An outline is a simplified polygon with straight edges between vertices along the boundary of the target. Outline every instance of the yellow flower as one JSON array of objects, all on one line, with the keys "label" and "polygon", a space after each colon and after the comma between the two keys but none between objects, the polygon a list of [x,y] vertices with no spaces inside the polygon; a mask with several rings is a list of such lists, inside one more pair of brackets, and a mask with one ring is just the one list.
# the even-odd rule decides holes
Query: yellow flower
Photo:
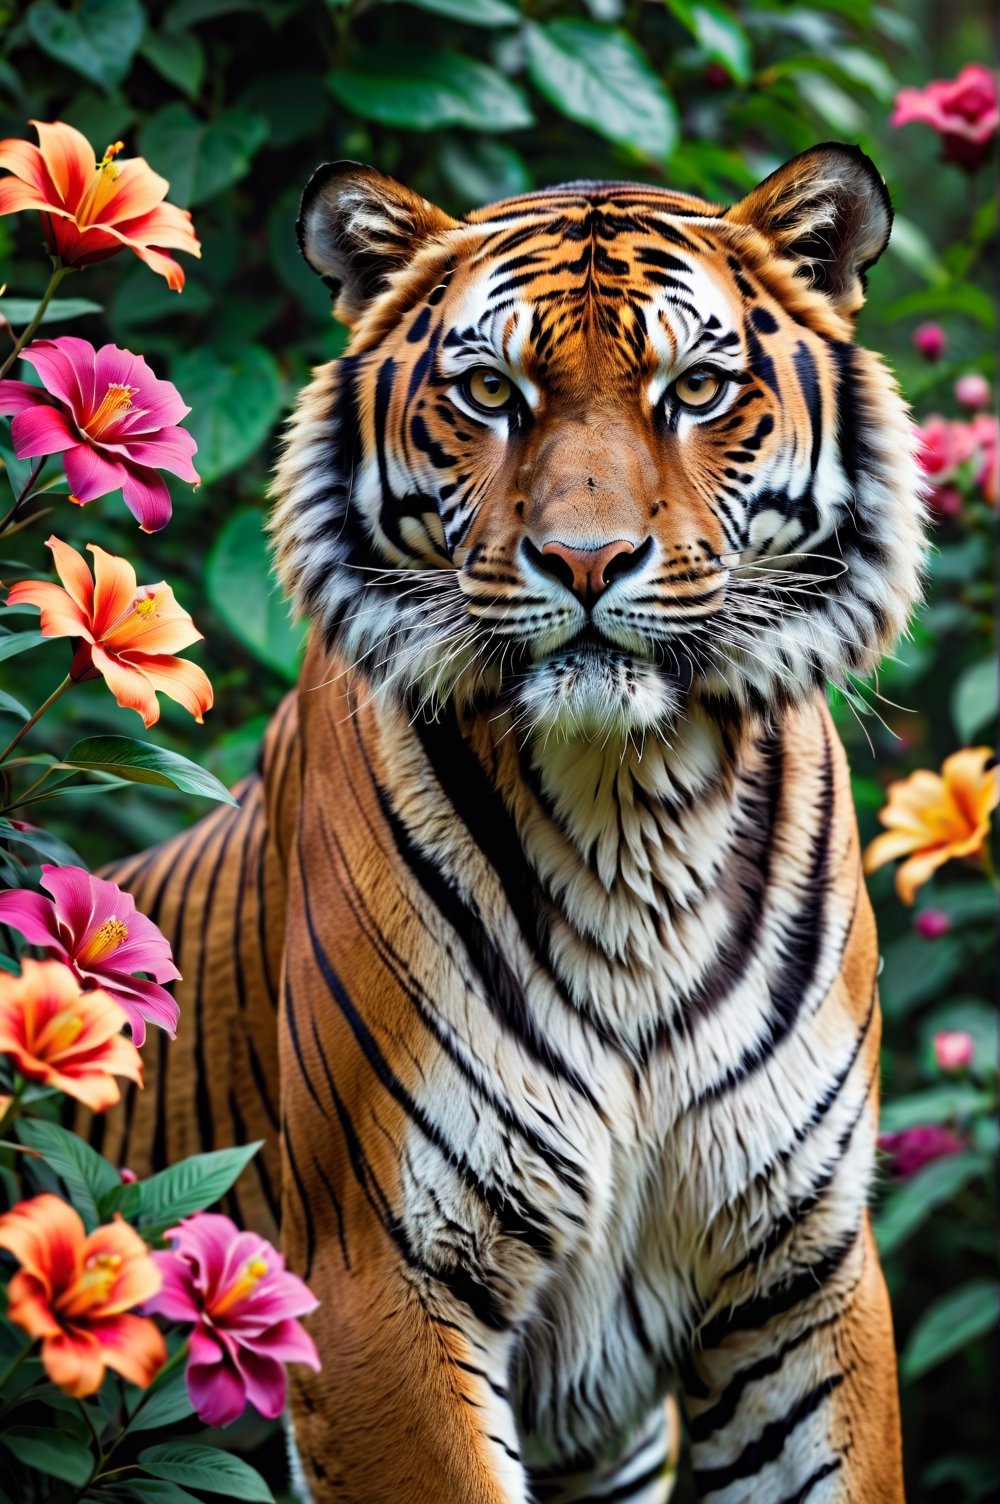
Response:
[{"label": "yellow flower", "polygon": [[953,858],[975,855],[981,850],[990,830],[990,814],[1000,801],[999,769],[986,766],[995,755],[990,747],[962,749],[945,760],[940,774],[922,769],[888,786],[888,804],[880,811],[879,820],[888,829],[868,846],[863,859],[866,874],[903,855],[909,856],[896,873],[896,890],[903,902],[911,906],[917,889],[929,880],[936,868]]}]

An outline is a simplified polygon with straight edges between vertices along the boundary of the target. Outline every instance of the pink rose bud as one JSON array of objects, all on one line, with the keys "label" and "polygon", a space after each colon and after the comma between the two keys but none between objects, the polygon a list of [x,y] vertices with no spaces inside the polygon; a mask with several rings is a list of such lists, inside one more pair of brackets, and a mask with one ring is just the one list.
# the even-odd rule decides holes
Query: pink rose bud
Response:
[{"label": "pink rose bud", "polygon": [[954,393],[956,400],[963,406],[974,411],[988,407],[991,399],[991,388],[986,378],[978,373],[967,373],[955,382]]},{"label": "pink rose bud", "polygon": [[944,911],[933,909],[928,909],[919,913],[914,920],[914,928],[924,939],[933,940],[939,938],[950,931],[952,927],[950,916]]},{"label": "pink rose bud", "polygon": [[121,1183],[126,1185],[136,1183],[138,1178],[135,1172],[128,1168],[124,1167],[120,1169],[119,1174]]},{"label": "pink rose bud", "polygon": [[927,1164],[941,1157],[960,1152],[966,1148],[966,1142],[950,1129],[939,1125],[922,1125],[892,1133],[881,1133],[878,1138],[878,1146],[887,1156],[891,1172],[901,1179],[909,1179]]},{"label": "pink rose bud", "polygon": [[920,354],[930,361],[935,361],[941,358],[947,347],[947,337],[942,327],[936,323],[928,322],[918,326],[914,332],[912,338],[914,346]]},{"label": "pink rose bud", "polygon": [[940,1031],[934,1035],[933,1042],[934,1057],[938,1068],[945,1072],[954,1072],[967,1069],[972,1063],[974,1052],[974,1043],[971,1036],[965,1031]]}]

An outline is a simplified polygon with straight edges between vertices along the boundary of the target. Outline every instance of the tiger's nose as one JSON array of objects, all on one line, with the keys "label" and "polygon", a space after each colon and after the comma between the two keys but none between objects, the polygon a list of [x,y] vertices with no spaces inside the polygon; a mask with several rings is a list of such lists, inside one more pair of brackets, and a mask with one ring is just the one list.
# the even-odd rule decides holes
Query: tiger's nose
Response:
[{"label": "tiger's nose", "polygon": [[604,590],[617,579],[639,566],[649,551],[645,543],[638,548],[628,540],[618,539],[597,547],[586,548],[568,544],[556,539],[549,539],[539,549],[525,539],[525,547],[532,564],[557,579],[577,596],[585,606],[591,607]]}]

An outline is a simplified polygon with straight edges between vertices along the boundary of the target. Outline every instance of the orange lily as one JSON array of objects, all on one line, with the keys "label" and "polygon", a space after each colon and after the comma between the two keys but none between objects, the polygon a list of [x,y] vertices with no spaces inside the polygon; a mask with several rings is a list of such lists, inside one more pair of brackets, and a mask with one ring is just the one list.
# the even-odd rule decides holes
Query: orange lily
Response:
[{"label": "orange lily", "polygon": [[99,988],[84,993],[72,971],[59,961],[23,960],[21,977],[0,973],[0,1054],[11,1056],[15,1069],[28,1079],[45,1084],[79,1100],[95,1112],[103,1112],[121,1099],[115,1074],[142,1084],[142,1066],[137,1047],[120,1032],[128,1019],[124,1009]]},{"label": "orange lily", "polygon": [[203,638],[188,614],[180,608],[166,582],[140,588],[130,563],[91,544],[86,546],[95,558],[93,578],[82,554],[54,536],[47,539],[62,586],[42,581],[23,581],[11,586],[7,604],[30,603],[41,607],[41,632],[47,636],[66,636],[78,640],[69,676],[77,681],[103,676],[120,706],[138,711],[148,728],[160,718],[156,692],[163,692],[182,705],[200,723],[213,702],[212,686],[202,668],[170,654]]},{"label": "orange lily", "polygon": [[999,769],[986,766],[994,757],[993,750],[987,747],[963,749],[946,759],[939,774],[922,769],[888,786],[888,804],[880,811],[879,819],[888,829],[867,847],[863,865],[867,874],[900,856],[909,856],[896,872],[895,889],[904,903],[912,905],[917,888],[929,880],[935,870],[950,859],[979,854],[990,831],[990,814],[1000,801]]},{"label": "orange lily", "polygon": [[112,143],[99,164],[87,138],[63,122],[47,123],[32,121],[39,138],[39,147],[18,137],[0,141],[0,166],[12,175],[0,181],[0,215],[38,209],[46,242],[64,266],[78,267],[100,261],[127,247],[179,292],[184,287],[184,271],[163,248],[175,248],[197,257],[201,252],[188,211],[163,202],[170,183],[151,170],[143,158],[115,161],[123,143]]},{"label": "orange lily", "polygon": [[8,1318],[42,1343],[42,1360],[49,1379],[74,1398],[83,1398],[98,1391],[107,1367],[141,1388],[146,1388],[168,1358],[163,1337],[150,1319],[126,1313],[158,1293],[163,1279],[141,1236],[116,1215],[112,1223],[101,1226],[88,1236],[77,1212],[55,1195],[44,1194],[18,1204],[0,1219],[0,1245],[17,1259],[21,1267],[9,1284]]}]

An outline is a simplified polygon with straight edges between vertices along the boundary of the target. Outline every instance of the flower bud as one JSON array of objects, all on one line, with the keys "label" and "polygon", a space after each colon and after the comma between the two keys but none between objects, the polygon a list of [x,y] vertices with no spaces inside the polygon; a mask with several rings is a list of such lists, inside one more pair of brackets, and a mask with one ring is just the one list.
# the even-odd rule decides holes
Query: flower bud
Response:
[{"label": "flower bud", "polygon": [[939,1031],[934,1035],[933,1042],[934,1057],[938,1068],[944,1072],[955,1072],[965,1070],[971,1065],[974,1054],[974,1041],[967,1031]]},{"label": "flower bud", "polygon": [[986,378],[978,373],[968,373],[958,378],[954,386],[954,395],[959,404],[974,411],[988,407],[991,399],[991,388]]},{"label": "flower bud", "polygon": [[945,911],[934,909],[922,910],[914,919],[914,928],[924,939],[933,940],[939,938],[951,930],[952,924],[950,916]]},{"label": "flower bud", "polygon": [[913,345],[922,356],[929,361],[936,361],[946,352],[948,342],[945,332],[939,324],[931,322],[920,324],[915,330],[912,337]]}]

